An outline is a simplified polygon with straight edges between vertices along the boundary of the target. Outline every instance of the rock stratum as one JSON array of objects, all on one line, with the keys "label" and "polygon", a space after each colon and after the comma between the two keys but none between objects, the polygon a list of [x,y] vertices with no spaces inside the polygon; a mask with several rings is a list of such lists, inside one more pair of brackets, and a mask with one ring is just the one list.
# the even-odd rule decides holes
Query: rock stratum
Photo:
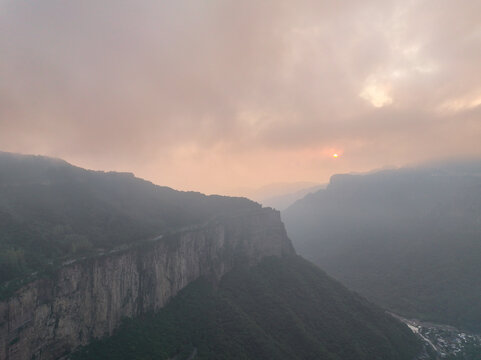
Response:
[{"label": "rock stratum", "polygon": [[154,241],[132,246],[121,251],[109,253],[73,262],[60,268],[49,278],[38,279],[21,288],[9,299],[0,303],[0,360],[40,359],[45,360],[62,358],[79,346],[87,344],[93,339],[111,335],[124,318],[135,317],[147,312],[160,309],[183,288],[201,276],[218,280],[238,263],[255,265],[266,256],[282,256],[294,254],[293,246],[287,236],[278,212],[269,208],[263,208],[243,215],[219,218],[201,226],[167,235]]}]

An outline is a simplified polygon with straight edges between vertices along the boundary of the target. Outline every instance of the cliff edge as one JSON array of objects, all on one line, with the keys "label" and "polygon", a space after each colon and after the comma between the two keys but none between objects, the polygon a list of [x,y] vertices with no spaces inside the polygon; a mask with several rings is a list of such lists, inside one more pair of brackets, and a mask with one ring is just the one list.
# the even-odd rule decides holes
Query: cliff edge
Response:
[{"label": "cliff edge", "polygon": [[111,335],[124,317],[134,317],[149,311],[160,309],[184,287],[201,276],[218,279],[238,264],[254,265],[267,256],[289,256],[295,253],[278,212],[268,207],[242,215],[219,218],[197,228],[166,235],[152,242],[140,244],[124,250],[74,262],[61,268],[50,279],[39,279],[21,288],[8,300],[0,303],[0,360],[40,359],[44,360],[61,358],[80,345],[85,345],[92,339]]}]

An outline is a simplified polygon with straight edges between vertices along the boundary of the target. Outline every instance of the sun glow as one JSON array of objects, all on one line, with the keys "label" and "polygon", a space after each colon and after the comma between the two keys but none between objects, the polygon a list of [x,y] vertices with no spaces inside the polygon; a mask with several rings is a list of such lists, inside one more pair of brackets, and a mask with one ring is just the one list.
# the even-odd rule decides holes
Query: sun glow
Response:
[{"label": "sun glow", "polygon": [[374,107],[379,108],[389,105],[393,103],[393,99],[388,92],[388,87],[375,83],[366,85],[362,91],[359,96],[365,100],[371,103]]},{"label": "sun glow", "polygon": [[337,153],[335,153],[331,156],[334,158],[338,158],[339,156],[339,154]]}]

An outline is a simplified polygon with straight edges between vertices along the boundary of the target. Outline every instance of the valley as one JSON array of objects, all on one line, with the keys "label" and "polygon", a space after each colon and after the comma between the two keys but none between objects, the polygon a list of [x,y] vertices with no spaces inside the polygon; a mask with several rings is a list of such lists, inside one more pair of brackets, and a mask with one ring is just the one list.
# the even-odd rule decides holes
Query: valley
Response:
[{"label": "valley", "polygon": [[415,320],[409,320],[392,314],[403,322],[416,334],[424,341],[426,347],[433,353],[443,359],[474,360],[478,359],[481,353],[481,334],[467,333],[448,325],[443,325]]}]

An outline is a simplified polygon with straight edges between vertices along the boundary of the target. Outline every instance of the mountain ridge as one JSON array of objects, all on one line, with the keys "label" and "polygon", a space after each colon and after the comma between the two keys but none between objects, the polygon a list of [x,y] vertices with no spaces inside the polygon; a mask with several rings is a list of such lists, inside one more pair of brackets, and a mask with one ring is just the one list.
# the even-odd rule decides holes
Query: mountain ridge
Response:
[{"label": "mountain ridge", "polygon": [[452,325],[468,330],[480,331],[481,310],[474,300],[481,294],[478,263],[481,259],[481,161],[475,160],[384,171],[363,175],[335,175],[326,189],[307,196],[282,213],[282,217],[297,251],[326,270],[330,274],[352,289],[359,292],[373,301],[403,316]]},{"label": "mountain ridge", "polygon": [[[232,285],[240,288],[232,300],[243,298],[249,303],[260,301],[261,306],[239,311],[240,302],[233,308],[213,293],[212,304],[231,309],[233,315],[246,319],[270,315],[263,320],[266,343],[257,346],[263,354],[281,353],[296,342],[282,345],[281,338],[295,334],[299,341],[308,344],[312,354],[323,354],[328,339],[332,359],[349,358],[341,350],[352,345],[359,354],[400,354],[399,359],[409,360],[401,347],[409,349],[408,354],[421,350],[419,341],[405,326],[327,277],[303,260],[290,262],[296,255],[278,211],[245,199],[185,193],[159,187],[128,175],[88,171],[55,161],[53,169],[49,160],[28,157],[27,164],[0,156],[0,221],[3,230],[0,236],[0,267],[3,280],[1,291],[11,289],[0,303],[0,360],[50,360],[68,357],[72,351],[97,339],[109,339],[121,325],[124,318],[141,319],[144,315],[158,312],[175,299],[179,292],[202,277],[214,285],[213,291],[229,276],[240,276]],[[366,318],[358,325],[349,327],[351,335],[344,338],[344,345],[329,334],[329,326],[343,330],[343,322],[360,318],[365,311],[377,314],[373,319]],[[251,330],[252,320],[247,320],[226,336],[219,334],[217,345],[223,348],[237,337]],[[269,271],[259,274],[251,271],[268,258],[276,258]],[[312,317],[307,309],[314,311],[319,319],[325,317],[327,325],[307,326]],[[247,337],[238,346],[252,357],[251,341],[258,340]],[[358,341],[351,344],[350,336],[357,337],[355,328],[364,333]],[[400,341],[392,343],[381,336],[384,331]],[[288,314],[290,320],[278,329],[276,323]],[[221,316],[220,322],[231,321],[230,315],[213,313]],[[336,316],[324,309],[321,304],[336,310]],[[282,297],[286,305],[275,306]],[[205,356],[204,350],[199,347],[198,356]],[[300,358],[312,358],[307,351]],[[196,297],[198,303],[203,305],[203,299]]]}]

